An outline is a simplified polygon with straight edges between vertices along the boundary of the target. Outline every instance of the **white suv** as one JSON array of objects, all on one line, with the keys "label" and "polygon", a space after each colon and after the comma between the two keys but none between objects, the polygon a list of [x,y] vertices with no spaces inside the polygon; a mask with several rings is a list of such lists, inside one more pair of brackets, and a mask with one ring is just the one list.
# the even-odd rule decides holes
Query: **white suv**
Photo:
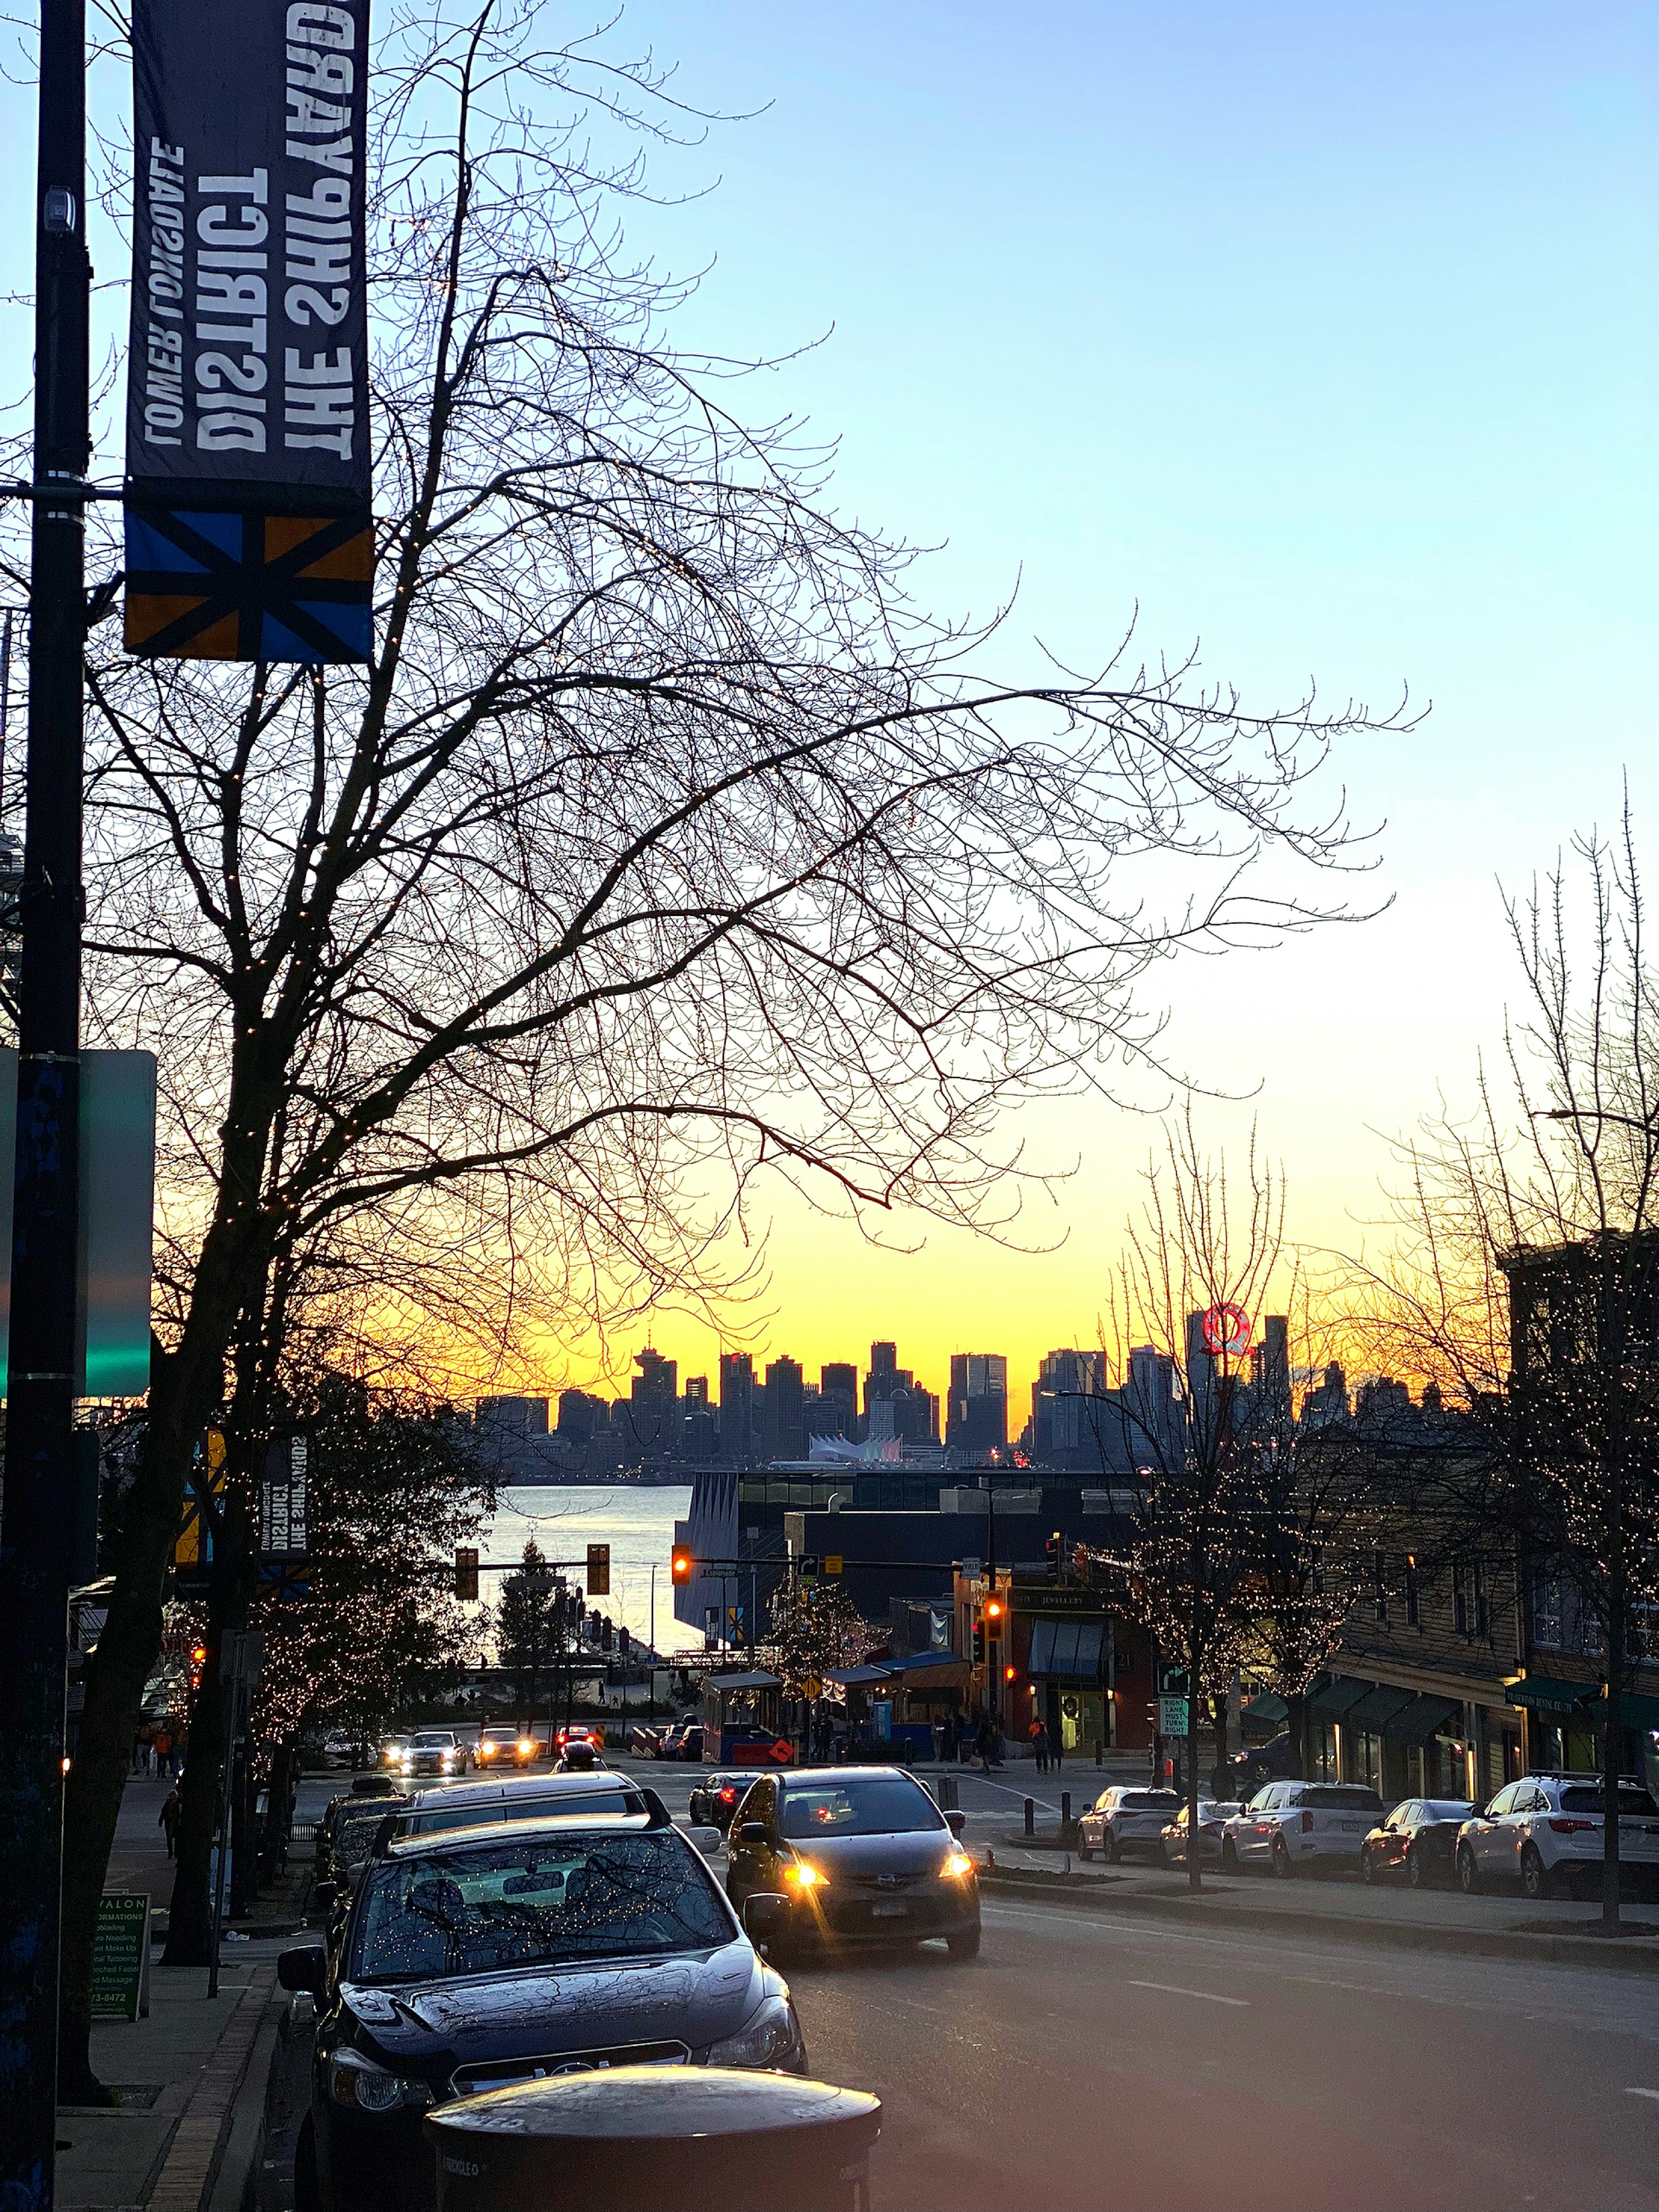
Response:
[{"label": "white suv", "polygon": [[[1603,1853],[1603,1782],[1595,1772],[1534,1774],[1500,1790],[1482,1812],[1464,1824],[1459,1832],[1455,1861],[1460,1888],[1472,1894],[1491,1880],[1518,1881],[1528,1897],[1539,1899],[1576,1885],[1600,1869]],[[1619,1844],[1621,1866],[1659,1868],[1659,1808],[1640,1779],[1622,1777],[1619,1787]]]},{"label": "white suv", "polygon": [[1358,1866],[1366,1835],[1385,1810],[1377,1792],[1364,1785],[1289,1781],[1273,1784],[1259,1793],[1222,1827],[1223,1868],[1235,1872],[1248,1865],[1266,1866],[1277,1876],[1290,1877],[1306,1863],[1336,1861]]},{"label": "white suv", "polygon": [[1130,1851],[1161,1859],[1163,1829],[1179,1810],[1182,1801],[1174,1790],[1115,1785],[1104,1790],[1079,1821],[1079,1856],[1090,1862],[1099,1850],[1115,1864]]}]

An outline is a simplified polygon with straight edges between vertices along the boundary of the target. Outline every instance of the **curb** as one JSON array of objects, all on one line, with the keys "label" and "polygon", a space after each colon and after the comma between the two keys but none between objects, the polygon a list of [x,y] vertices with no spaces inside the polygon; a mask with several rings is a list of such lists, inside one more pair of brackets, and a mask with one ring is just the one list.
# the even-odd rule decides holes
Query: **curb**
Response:
[{"label": "curb", "polygon": [[[219,2183],[225,2179],[233,2144],[240,2150],[246,2130],[238,2108],[240,2093],[264,2031],[275,1985],[275,1966],[256,1971],[230,2010],[217,2045],[204,2066],[173,2136],[148,2201],[154,2212],[201,2212],[204,2204],[220,2205]],[[254,2112],[255,2135],[263,2106],[264,2081]]]},{"label": "curb", "polygon": [[1571,1964],[1641,1975],[1659,1974],[1659,1943],[1639,1938],[1615,1944],[1597,1937],[1442,1928],[1427,1924],[1369,1919],[1358,1916],[1307,1915],[1270,1906],[1236,1904],[1212,1893],[1194,1903],[1189,1898],[1129,1890],[1127,1894],[1112,1893],[1105,1882],[1072,1888],[1064,1876],[1011,1869],[980,1869],[979,1884],[982,1894],[1049,1903],[1067,1910],[1138,1911],[1165,1920],[1207,1921],[1216,1928],[1368,1942],[1391,1949],[1504,1960],[1513,1963]]}]

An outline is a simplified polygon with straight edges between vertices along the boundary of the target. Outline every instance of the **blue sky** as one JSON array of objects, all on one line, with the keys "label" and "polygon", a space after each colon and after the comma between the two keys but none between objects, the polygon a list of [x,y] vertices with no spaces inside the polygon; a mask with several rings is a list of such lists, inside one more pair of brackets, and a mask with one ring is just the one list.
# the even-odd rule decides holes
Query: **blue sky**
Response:
[{"label": "blue sky", "polygon": [[[1200,640],[1204,670],[1265,704],[1316,675],[1327,695],[1435,702],[1416,734],[1358,743],[1340,763],[1359,820],[1386,821],[1376,886],[1394,906],[1366,927],[1169,974],[1177,1048],[1213,1084],[1243,1093],[1291,1175],[1294,1225],[1313,1241],[1343,1242],[1376,1206],[1382,1137],[1468,1084],[1510,988],[1493,878],[1521,883],[1575,830],[1613,818],[1627,767],[1648,852],[1659,854],[1650,701],[1655,566],[1655,9],[1614,5],[1120,6],[641,4],[609,43],[678,60],[687,99],[760,114],[658,166],[659,183],[719,185],[689,206],[639,212],[635,234],[679,269],[714,263],[682,334],[727,352],[781,352],[828,331],[824,343],[748,391],[750,412],[795,410],[842,441],[835,495],[843,508],[915,540],[941,543],[921,586],[936,609],[983,616],[1020,582],[1000,666],[1035,669],[1036,637],[1079,665],[1093,661],[1139,607],[1142,645],[1179,654]],[[1142,1122],[1062,1108],[1031,1116],[1036,1146],[1081,1164],[1054,1224],[1071,1235],[1059,1257],[1010,1259],[936,1237],[920,1257],[872,1258],[848,1237],[781,1215],[774,1346],[817,1361],[896,1331],[935,1389],[951,1348],[1006,1348],[1021,1378],[1048,1345],[1091,1340],[1100,1285],[1150,1133]],[[16,88],[1,172],[26,204],[33,102]],[[708,1342],[665,1316],[657,1341],[698,1367]],[[26,312],[11,309],[9,361],[27,362]],[[1216,1110],[1215,1136],[1234,1139],[1247,1112]],[[118,258],[109,235],[93,240],[101,271]]]}]

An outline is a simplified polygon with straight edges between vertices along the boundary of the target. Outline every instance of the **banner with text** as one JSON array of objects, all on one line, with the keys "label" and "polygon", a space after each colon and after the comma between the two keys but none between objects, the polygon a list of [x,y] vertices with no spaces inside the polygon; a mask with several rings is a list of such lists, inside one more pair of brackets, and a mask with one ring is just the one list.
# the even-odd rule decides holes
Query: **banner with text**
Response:
[{"label": "banner with text", "polygon": [[140,655],[322,663],[367,660],[370,654],[373,550],[368,408],[364,171],[368,0],[262,0],[234,10],[196,0],[134,0],[136,170],[132,311],[128,376],[125,646]]}]

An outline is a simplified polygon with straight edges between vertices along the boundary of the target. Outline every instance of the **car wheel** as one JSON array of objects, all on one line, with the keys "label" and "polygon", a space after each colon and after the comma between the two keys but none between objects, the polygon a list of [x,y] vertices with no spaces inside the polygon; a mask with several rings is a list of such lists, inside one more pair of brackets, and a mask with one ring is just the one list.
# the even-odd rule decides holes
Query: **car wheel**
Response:
[{"label": "car wheel", "polygon": [[1362,1877],[1366,1886],[1374,1886],[1379,1879],[1372,1854],[1369,1849],[1361,1848],[1361,1869]]},{"label": "car wheel", "polygon": [[1552,1896],[1555,1886],[1551,1873],[1546,1867],[1535,1845],[1529,1842],[1523,1849],[1521,1862],[1521,1878],[1523,1893],[1529,1899],[1540,1900]]},{"label": "car wheel", "polygon": [[1480,1887],[1480,1879],[1473,1854],[1466,1846],[1458,1850],[1456,1859],[1456,1872],[1459,1888],[1466,1894],[1477,1894]]},{"label": "car wheel", "polygon": [[1277,1879],[1286,1880],[1293,1877],[1295,1870],[1288,1849],[1281,1837],[1273,1843],[1271,1859],[1271,1871]]},{"label": "car wheel", "polygon": [[1078,1854],[1081,1863],[1091,1863],[1095,1856],[1095,1852],[1093,1847],[1084,1843],[1079,1837]]},{"label": "car wheel", "polygon": [[947,1936],[947,1948],[953,1963],[968,1963],[977,1958],[981,1951],[981,1932],[977,1923],[970,1929]]},{"label": "car wheel", "polygon": [[1416,1845],[1408,1846],[1406,1860],[1407,1881],[1412,1888],[1420,1890],[1429,1887],[1429,1875],[1421,1852]]},{"label": "car wheel", "polygon": [[1109,1863],[1114,1865],[1121,1864],[1122,1856],[1121,1844],[1115,1832],[1109,1830],[1107,1832],[1107,1853]]},{"label": "car wheel", "polygon": [[294,2171],[294,2188],[296,2212],[322,2212],[322,2198],[317,2160],[314,2121],[308,2112],[301,2123],[296,2142]]},{"label": "car wheel", "polygon": [[1221,1856],[1221,1866],[1224,1873],[1237,1875],[1240,1871],[1240,1863],[1236,1848],[1231,1838],[1225,1838],[1223,1843]]}]

